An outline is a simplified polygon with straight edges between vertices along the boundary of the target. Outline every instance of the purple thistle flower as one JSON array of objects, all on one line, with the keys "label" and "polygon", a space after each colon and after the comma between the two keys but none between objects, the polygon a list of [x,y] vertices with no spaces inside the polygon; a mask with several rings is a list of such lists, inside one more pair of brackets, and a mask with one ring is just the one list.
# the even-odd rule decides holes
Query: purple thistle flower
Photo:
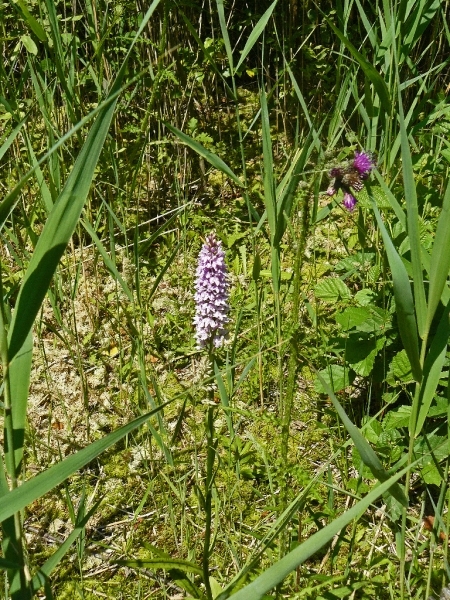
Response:
[{"label": "purple thistle flower", "polygon": [[338,178],[342,177],[343,172],[341,167],[335,167],[330,170],[329,175],[332,178]]},{"label": "purple thistle flower", "polygon": [[364,151],[360,152],[355,152],[355,157],[353,163],[354,168],[359,172],[360,176],[363,180],[367,178],[370,172],[375,166],[375,162],[370,154]]},{"label": "purple thistle flower", "polygon": [[357,203],[357,201],[355,197],[350,193],[345,191],[343,201],[343,205],[350,213],[354,210]]},{"label": "purple thistle flower", "polygon": [[229,320],[227,315],[229,310],[228,299],[229,295],[227,277],[227,271],[220,240],[217,239],[213,231],[206,238],[199,255],[196,276],[195,290],[196,312],[193,322],[196,328],[196,337],[198,348],[205,348],[212,342],[215,347],[221,346],[228,332],[225,327]]}]

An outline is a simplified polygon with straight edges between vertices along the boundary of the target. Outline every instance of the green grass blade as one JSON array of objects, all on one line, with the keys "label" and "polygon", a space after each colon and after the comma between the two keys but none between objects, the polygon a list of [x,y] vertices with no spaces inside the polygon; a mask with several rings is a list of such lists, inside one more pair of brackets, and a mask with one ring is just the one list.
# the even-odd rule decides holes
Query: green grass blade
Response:
[{"label": "green grass blade", "polygon": [[0,558],[0,569],[3,570],[12,570],[20,568],[18,567],[20,566],[15,563],[11,563],[13,562],[3,559],[5,558]]},{"label": "green grass blade", "polygon": [[23,0],[17,0],[12,3],[27,23],[30,28],[40,41],[45,42],[47,41],[47,37],[45,31],[40,23],[36,19],[29,11],[26,4]]},{"label": "green grass blade", "polygon": [[245,45],[240,58],[234,72],[237,72],[242,64],[257,41],[262,33],[278,1],[279,0],[275,0],[269,7],[261,17],[255,26],[248,39]]},{"label": "green grass blade", "polygon": [[[317,376],[326,392],[330,398],[339,416],[352,439],[359,453],[364,464],[369,468],[372,473],[380,482],[384,482],[389,478],[389,474],[385,470],[377,455],[368,442],[363,436],[357,427],[351,422],[342,406],[337,399],[333,391],[320,373],[316,372]],[[403,506],[408,507],[408,501],[404,493],[399,484],[395,484],[388,490]]]},{"label": "green grass blade", "polygon": [[9,334],[9,355],[10,361],[18,353],[31,329],[42,302],[46,294],[55,270],[75,228],[79,218],[90,188],[98,159],[104,143],[115,108],[115,101],[99,115],[94,123],[63,190],[53,207],[38,241],[23,280],[18,297]]},{"label": "green grass blade", "polygon": [[76,226],[93,179],[97,162],[105,141],[126,70],[127,61],[133,46],[160,0],[154,0],[147,12],[125,58],[109,94],[115,99],[105,105],[97,117],[79,154],[63,190],[54,205],[41,234],[24,277],[18,297],[9,333],[9,360],[13,359],[23,345],[41,305],[59,261]]},{"label": "green grass blade", "polygon": [[172,215],[172,216],[167,219],[156,231],[151,234],[149,238],[145,240],[141,245],[140,243],[138,252],[140,256],[146,253],[151,247],[157,238],[163,233],[165,229],[168,229],[173,222],[178,218],[181,209],[177,208]]},{"label": "green grass blade", "polygon": [[111,94],[106,100],[93,110],[56,142],[52,148],[47,152],[37,161],[37,165],[33,166],[21,179],[18,183],[6,196],[0,204],[0,230],[5,222],[18,200],[20,192],[30,178],[34,173],[37,167],[41,165],[72,137],[76,132],[87,124],[90,120],[107,107],[111,103],[116,101],[118,96],[122,92],[119,89],[115,94]]},{"label": "green grass blade", "polygon": [[[419,396],[419,412],[416,424],[412,423],[410,428],[411,432],[416,437],[420,434],[436,391],[440,379],[446,356],[447,346],[450,334],[450,325],[449,321],[450,307],[449,303],[440,320],[436,334],[433,339],[424,364],[423,379]],[[413,410],[411,414],[418,414]]]},{"label": "green grass blade", "polygon": [[224,7],[223,0],[216,0],[217,7],[218,13],[219,21],[227,55],[230,71],[231,75],[234,73],[232,48],[231,47],[224,11]]},{"label": "green grass blade", "polygon": [[158,274],[154,282],[149,294],[149,299],[151,299],[156,291],[162,278],[172,263],[175,258],[177,254],[179,249],[185,241],[184,236],[180,240],[167,260],[163,267]]},{"label": "green grass blade", "polygon": [[229,597],[235,600],[261,600],[267,592],[283,581],[285,577],[318,551],[349,524],[354,519],[359,519],[366,509],[399,480],[406,473],[410,467],[406,468],[394,475],[371,491],[361,500],[339,517],[313,535],[303,543],[266,570],[248,585],[230,596],[226,595],[219,595],[216,600],[224,600]]},{"label": "green grass blade", "polygon": [[412,164],[412,160],[404,118],[400,92],[399,93],[399,116],[401,140],[401,148],[404,186],[407,214],[407,221],[408,235],[410,243],[415,305],[419,334],[422,339],[427,335],[426,326],[427,310],[423,278],[423,271],[421,259],[419,228],[419,221],[417,197]]},{"label": "green grass blade", "polygon": [[263,146],[264,182],[264,199],[271,239],[273,244],[276,233],[277,225],[276,197],[273,161],[271,135],[266,93],[262,88],[260,97],[261,101],[262,140]]},{"label": "green grass blade", "polygon": [[396,216],[399,221],[403,227],[404,231],[408,230],[407,229],[406,220],[406,216],[400,204],[397,200],[392,192],[386,183],[384,179],[377,170],[374,170],[375,176],[381,188],[387,197]]},{"label": "green grass blade", "polygon": [[78,470],[83,467],[135,429],[144,424],[147,420],[170,404],[171,400],[125,425],[93,443],[34,477],[28,480],[18,487],[12,490],[0,498],[0,522],[22,510],[28,505],[47,493],[60,484]]},{"label": "green grass blade", "polygon": [[179,7],[178,12],[183,19],[189,31],[204,54],[207,60],[211,65],[216,74],[220,77],[230,97],[235,98],[235,94],[229,85],[224,76],[217,66],[216,62],[210,52],[205,46],[191,22]]},{"label": "green grass blade", "polygon": [[[122,91],[121,83],[126,73],[127,64],[131,51],[137,40],[141,35],[154,11],[162,0],[154,0],[147,11],[135,36],[132,42],[116,79],[107,98],[98,106],[82,119],[63,136],[58,141],[38,162],[38,166],[44,162],[75,133],[87,124],[96,115],[103,114],[111,104],[115,104]],[[35,171],[35,167],[32,167],[25,175],[14,188],[5,198],[0,205],[0,229],[2,228],[11,211],[17,202],[21,190]]]},{"label": "green grass blade", "polygon": [[198,142],[175,127],[165,123],[165,126],[185,144],[195,151],[198,154],[207,160],[212,166],[225,174],[229,177],[240,187],[245,187],[239,179],[225,162],[215,154],[206,149]]},{"label": "green grass blade", "polygon": [[1,160],[12,144],[16,138],[21,129],[29,117],[26,116],[20,122],[12,131],[7,138],[0,148],[0,160]]},{"label": "green grass blade", "polygon": [[426,331],[429,331],[434,315],[440,301],[443,290],[447,280],[450,268],[450,181],[445,192],[442,209],[437,225],[435,238],[431,254],[430,268],[429,273],[429,285],[428,306],[426,322]]},{"label": "green grass blade", "polygon": [[402,341],[410,362],[414,379],[420,383],[422,378],[422,371],[419,354],[419,341],[418,337],[414,306],[414,302],[409,279],[406,269],[391,240],[382,220],[375,202],[372,197],[372,204],[376,219],[383,238],[385,248],[392,274],[397,317],[400,334]]},{"label": "green grass blade", "polygon": [[329,19],[324,16],[324,19],[332,29],[349,51],[353,57],[359,64],[366,77],[373,85],[375,90],[380,98],[380,102],[387,114],[391,114],[391,102],[387,86],[384,80],[372,65],[369,64],[363,56],[353,45],[347,38]]},{"label": "green grass blade", "polygon": [[82,218],[81,223],[92,239],[99,252],[103,259],[105,265],[115,279],[120,285],[122,289],[132,304],[134,301],[133,294],[129,287],[120,274],[115,265],[113,261],[108,254],[102,243],[96,234],[91,224]]},{"label": "green grass blade", "polygon": [[275,245],[279,244],[285,232],[292,211],[295,192],[298,186],[302,172],[308,159],[313,151],[314,143],[311,139],[311,134],[304,143],[303,150],[299,148],[292,159],[291,165],[282,181],[278,186],[276,192],[277,216],[277,228],[274,241]]},{"label": "green grass blade", "polygon": [[[9,371],[10,383],[10,390],[12,401],[11,409],[12,413],[14,448],[14,453],[16,469],[16,476],[19,477],[22,468],[21,463],[23,456],[23,449],[25,434],[27,406],[30,379],[32,363],[33,339],[31,329],[27,335],[21,349],[10,363]],[[7,452],[11,451],[8,447]]]},{"label": "green grass blade", "polygon": [[76,526],[63,543],[59,547],[45,562],[34,576],[32,580],[32,587],[34,595],[42,587],[44,586],[51,573],[61,561],[72,545],[83,532],[88,521],[98,508],[99,504],[98,502],[94,506]]},{"label": "green grass blade", "polygon": [[60,23],[58,19],[54,0],[45,0],[46,5],[51,38],[53,43],[52,53],[55,64],[59,82],[66,95],[68,112],[72,121],[76,121],[76,108],[74,105],[74,93],[71,84],[71,78],[65,76],[64,67],[67,61],[64,51],[59,26],[60,28]]}]

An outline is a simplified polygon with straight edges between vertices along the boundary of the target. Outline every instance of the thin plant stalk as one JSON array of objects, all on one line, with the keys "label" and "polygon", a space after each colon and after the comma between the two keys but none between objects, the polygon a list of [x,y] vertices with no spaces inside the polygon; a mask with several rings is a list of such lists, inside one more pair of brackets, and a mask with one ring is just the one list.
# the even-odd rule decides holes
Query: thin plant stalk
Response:
[{"label": "thin plant stalk", "polygon": [[[205,532],[202,562],[203,576],[206,592],[208,600],[212,600],[213,597],[209,577],[210,568],[211,536],[212,512],[212,495],[214,480],[214,472],[215,452],[217,443],[214,432],[214,389],[211,385],[209,392],[209,404],[206,417],[206,435],[207,449],[206,472],[204,501],[205,521]],[[209,362],[212,374],[214,372],[214,365],[215,361],[211,341],[209,353]]]},{"label": "thin plant stalk", "polygon": [[[12,416],[12,404],[9,369],[8,346],[5,307],[3,300],[2,272],[0,267],[0,351],[3,371],[4,393],[4,409],[5,451],[6,467],[9,478],[9,489],[14,489],[18,487],[17,467],[15,458],[14,427]],[[7,519],[3,523],[4,540],[3,541],[5,558],[19,565],[19,572],[11,570],[7,573],[10,580],[12,598],[21,598],[25,600],[32,597],[29,585],[30,577],[26,561],[26,556],[23,541],[22,525],[20,512],[15,512],[12,518]],[[20,584],[16,580],[18,575]],[[15,588],[19,584],[19,589]]]}]

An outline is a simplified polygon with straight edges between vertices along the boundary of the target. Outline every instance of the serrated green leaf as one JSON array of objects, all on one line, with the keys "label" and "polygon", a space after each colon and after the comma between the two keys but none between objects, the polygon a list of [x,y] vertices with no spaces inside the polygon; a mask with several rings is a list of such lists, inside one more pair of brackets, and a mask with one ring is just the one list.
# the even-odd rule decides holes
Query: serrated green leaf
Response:
[{"label": "serrated green leaf", "polygon": [[384,421],[384,426],[386,430],[396,429],[401,428],[408,427],[411,413],[411,406],[403,405],[395,410],[391,410],[387,415]]},{"label": "serrated green leaf", "polygon": [[335,316],[336,322],[342,326],[345,331],[352,329],[353,327],[357,327],[367,321],[371,316],[371,310],[366,307],[348,307],[343,311]]},{"label": "serrated green leaf", "polygon": [[317,378],[314,383],[314,387],[317,392],[322,393],[326,392],[326,390],[322,384],[322,380],[326,382],[329,387],[336,393],[350,385],[351,381],[348,369],[340,365],[331,365],[327,368],[319,372],[320,377]]},{"label": "serrated green leaf", "polygon": [[373,368],[375,359],[379,351],[383,348],[385,341],[385,337],[377,338],[373,336],[367,339],[358,339],[358,334],[352,334],[347,341],[345,356],[346,361],[350,364],[353,370],[359,375],[364,377],[369,375]]},{"label": "serrated green leaf", "polygon": [[366,288],[358,291],[355,295],[355,301],[362,307],[368,306],[374,302],[377,296],[377,294],[372,290]]},{"label": "serrated green leaf", "polygon": [[400,352],[395,355],[391,362],[390,368],[395,378],[396,378],[406,383],[414,380],[412,374],[411,365],[405,350],[401,350]]},{"label": "serrated green leaf", "polygon": [[319,282],[314,289],[316,298],[328,302],[333,303],[340,299],[347,300],[351,298],[351,292],[347,286],[340,278],[334,277],[327,277]]}]

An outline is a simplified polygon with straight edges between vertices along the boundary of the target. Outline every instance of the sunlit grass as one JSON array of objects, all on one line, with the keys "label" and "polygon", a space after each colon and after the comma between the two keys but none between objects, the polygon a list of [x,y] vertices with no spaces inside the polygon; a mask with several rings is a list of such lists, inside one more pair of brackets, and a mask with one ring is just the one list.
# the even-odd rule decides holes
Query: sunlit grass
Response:
[{"label": "sunlit grass", "polygon": [[[448,27],[444,3],[360,3],[301,8],[278,1],[253,8],[217,3],[210,7],[154,1],[145,17],[132,5],[56,5],[51,0],[28,7],[21,3],[3,9],[4,60],[0,69],[1,240],[4,469],[0,474],[5,589],[12,598],[155,598],[420,598],[438,596],[450,577],[447,561],[448,511],[448,203]],[[228,342],[211,357],[196,347],[193,323],[195,269],[199,250],[211,230],[223,241],[229,276],[231,309]],[[349,214],[342,205],[342,194],[327,196],[330,169],[347,165],[360,150],[375,152],[377,165]]]}]

